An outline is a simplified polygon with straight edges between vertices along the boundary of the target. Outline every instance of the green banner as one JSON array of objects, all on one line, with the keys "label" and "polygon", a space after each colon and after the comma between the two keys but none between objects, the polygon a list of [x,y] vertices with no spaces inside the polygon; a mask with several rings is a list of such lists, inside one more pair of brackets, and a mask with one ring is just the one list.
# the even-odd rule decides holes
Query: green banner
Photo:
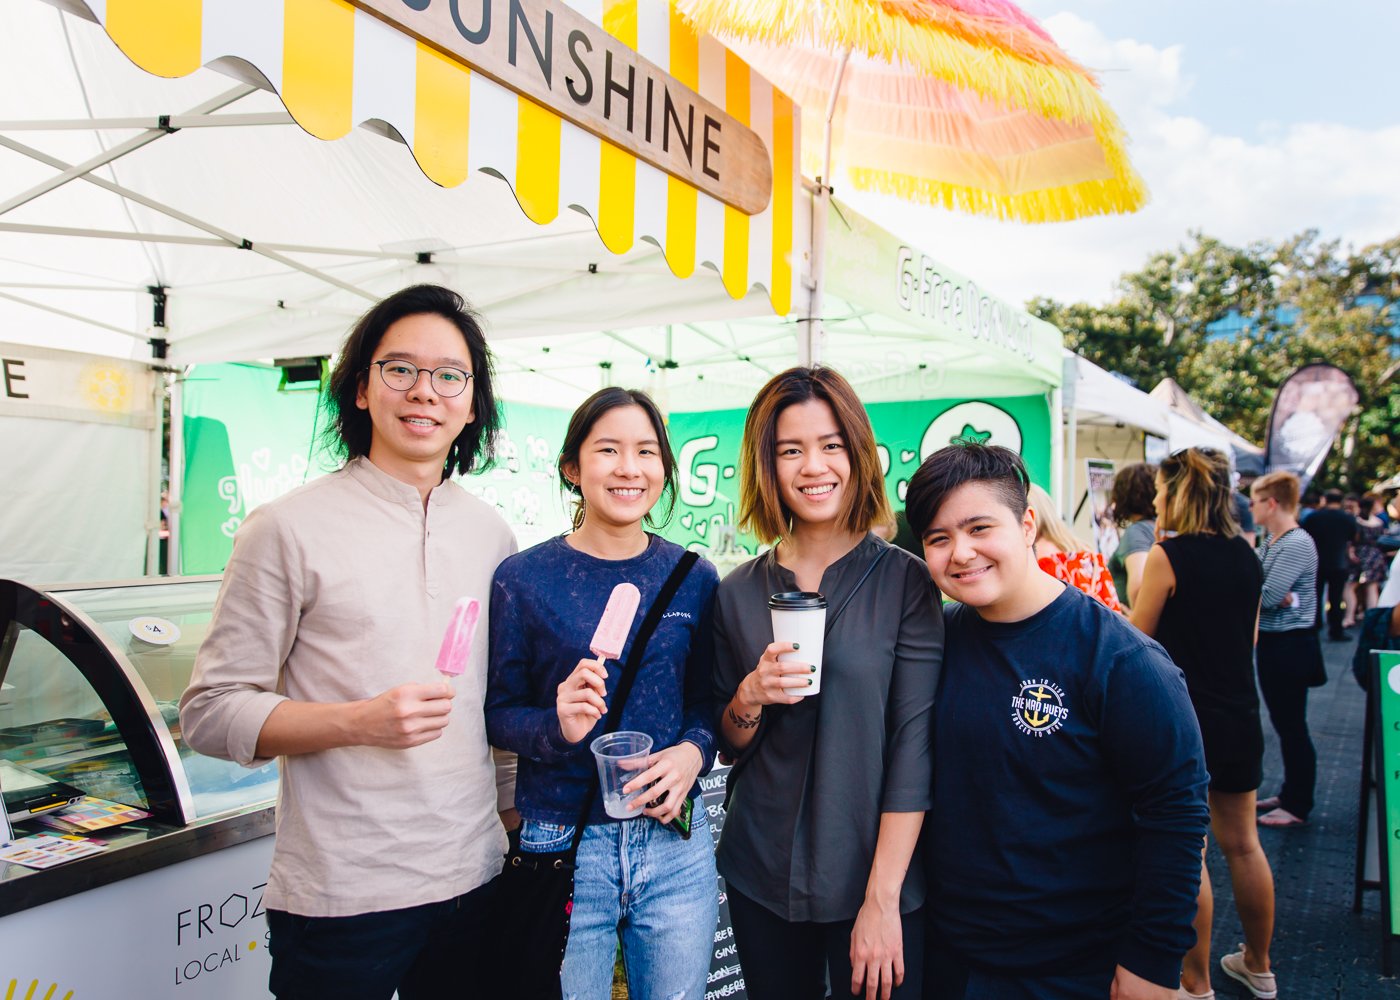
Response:
[{"label": "green banner", "polygon": [[313,390],[278,391],[283,378],[280,369],[238,364],[213,364],[194,367],[183,384],[185,456],[180,533],[181,571],[186,574],[221,573],[228,560],[235,531],[249,511],[336,466],[324,464],[312,441],[318,431],[318,393]]},{"label": "green banner", "polygon": [[1380,875],[1387,881],[1389,902],[1388,929],[1390,934],[1400,933],[1400,652],[1378,652],[1379,669],[1373,689],[1377,709],[1378,727],[1377,752],[1379,756],[1376,767],[1382,795],[1385,871]]},{"label": "green banner", "polygon": [[[1051,424],[1048,402],[1042,395],[987,400],[935,400],[867,404],[877,441],[888,493],[896,510],[902,509],[908,479],[926,456],[954,441],[970,440],[1003,445],[1023,454],[1033,480],[1049,488]],[[676,452],[680,484],[676,515],[663,533],[678,543],[701,550],[725,570],[758,551],[755,538],[737,533],[738,485],[738,456],[746,410],[733,410],[672,414],[669,423],[671,442]]]},{"label": "green banner", "polygon": [[[280,391],[281,370],[240,364],[197,365],[184,384],[185,465],[180,541],[183,574],[220,573],[231,555],[233,534],[252,509],[340,465],[312,442],[323,428],[324,414],[318,408],[319,395],[313,390]],[[498,462],[485,473],[458,479],[466,489],[494,506],[515,531],[522,549],[564,530],[569,522],[558,490],[555,462],[569,415],[567,411],[518,403],[503,403],[504,428],[498,439]]]}]

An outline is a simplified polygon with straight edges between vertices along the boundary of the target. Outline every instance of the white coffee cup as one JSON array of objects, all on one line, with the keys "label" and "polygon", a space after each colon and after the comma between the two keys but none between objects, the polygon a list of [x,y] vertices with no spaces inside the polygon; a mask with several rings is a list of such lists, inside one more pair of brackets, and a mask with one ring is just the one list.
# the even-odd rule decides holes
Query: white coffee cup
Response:
[{"label": "white coffee cup", "polygon": [[795,674],[789,677],[789,693],[795,696],[814,695],[820,693],[827,602],[823,594],[811,592],[787,592],[770,595],[769,602],[774,641],[795,643],[799,648],[795,651],[778,655],[779,661],[793,661],[810,664],[814,670],[807,679]]}]

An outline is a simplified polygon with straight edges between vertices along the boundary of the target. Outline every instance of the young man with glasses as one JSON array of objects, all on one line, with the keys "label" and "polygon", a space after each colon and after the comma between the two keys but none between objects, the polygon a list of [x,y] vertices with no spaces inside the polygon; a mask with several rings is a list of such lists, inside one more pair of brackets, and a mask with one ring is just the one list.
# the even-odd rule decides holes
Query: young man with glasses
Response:
[{"label": "young man with glasses", "polygon": [[266,893],[272,963],[270,989],[276,997],[380,1000],[461,994],[464,971],[491,966],[483,947],[490,916],[490,884],[499,872],[507,841],[499,814],[513,802],[513,761],[495,767],[484,729],[485,635],[476,638],[465,674],[447,681],[434,668],[439,642],[458,598],[488,600],[493,569],[517,547],[511,531],[494,510],[448,479],[488,461],[498,420],[487,347],[479,325],[456,292],[423,284],[403,290],[373,307],[350,333],[329,383],[327,445],[348,460],[343,468],[254,510],[238,532],[211,626],[180,708],[184,738],[197,751],[255,767],[280,757],[277,837]]}]

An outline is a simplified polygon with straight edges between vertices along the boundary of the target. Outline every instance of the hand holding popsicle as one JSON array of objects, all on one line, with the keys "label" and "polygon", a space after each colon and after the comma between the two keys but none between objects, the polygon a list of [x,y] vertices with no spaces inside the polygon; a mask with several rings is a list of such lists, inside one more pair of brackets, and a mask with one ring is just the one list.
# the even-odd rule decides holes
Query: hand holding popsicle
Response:
[{"label": "hand holding popsicle", "polygon": [[574,670],[557,688],[556,708],[562,735],[569,743],[577,743],[585,738],[606,711],[606,668],[598,661],[586,658],[580,660]]},{"label": "hand holding popsicle", "polygon": [[590,650],[597,660],[583,659],[558,687],[556,705],[562,735],[569,743],[577,743],[587,735],[606,712],[606,659],[620,657],[640,602],[640,592],[632,583],[620,583],[614,587],[590,644]]}]

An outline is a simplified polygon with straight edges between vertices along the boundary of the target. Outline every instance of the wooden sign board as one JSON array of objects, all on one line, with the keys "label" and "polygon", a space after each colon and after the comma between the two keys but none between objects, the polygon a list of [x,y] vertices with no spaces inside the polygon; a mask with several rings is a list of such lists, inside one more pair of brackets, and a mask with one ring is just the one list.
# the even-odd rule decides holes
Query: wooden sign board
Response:
[{"label": "wooden sign board", "polygon": [[760,136],[559,0],[350,0],[354,4],[509,89],[532,100],[582,128],[751,216],[766,209],[773,189],[770,155]]}]

